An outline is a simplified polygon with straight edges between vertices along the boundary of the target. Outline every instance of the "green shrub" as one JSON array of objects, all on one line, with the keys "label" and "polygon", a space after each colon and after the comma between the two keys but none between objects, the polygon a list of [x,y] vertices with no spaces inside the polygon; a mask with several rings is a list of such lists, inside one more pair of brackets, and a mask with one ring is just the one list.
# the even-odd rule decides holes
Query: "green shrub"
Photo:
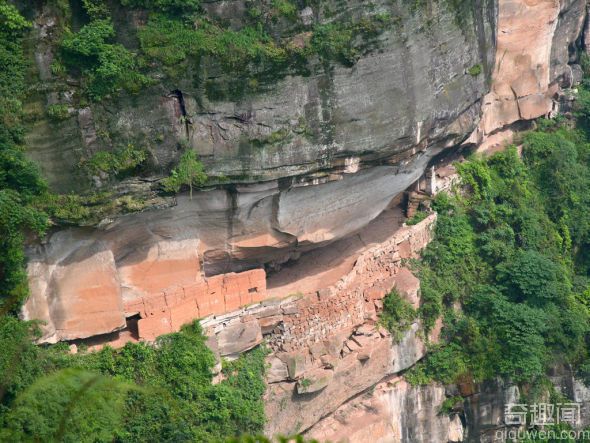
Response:
[{"label": "green shrub", "polygon": [[19,100],[25,91],[24,76],[27,71],[25,59],[22,48],[22,33],[31,25],[18,12],[16,8],[4,1],[0,1],[0,79],[0,316],[17,310],[28,294],[28,287],[25,269],[24,240],[34,234],[41,234],[46,230],[48,223],[47,215],[33,206],[33,200],[47,192],[47,185],[41,177],[37,167],[25,157],[22,147],[24,133],[22,123],[22,104]]},{"label": "green shrub", "polygon": [[454,411],[457,406],[458,405],[462,405],[464,399],[460,396],[454,396],[452,397],[446,398],[443,402],[440,409],[440,413],[446,415],[450,414]]},{"label": "green shrub", "polygon": [[0,434],[7,441],[25,441],[30,439],[48,441],[75,441],[83,436],[86,438],[92,436],[94,441],[109,441],[121,429],[125,399],[129,386],[113,378],[73,368],[69,368],[39,379],[16,399],[12,408],[5,418],[6,427]]},{"label": "green shrub", "polygon": [[[215,362],[213,354],[207,347],[198,321],[183,327],[180,332],[160,337],[154,346],[144,343],[129,343],[119,350],[106,347],[96,352],[71,355],[67,346],[37,347],[30,340],[34,332],[29,324],[13,319],[7,321],[0,318],[0,343],[4,352],[0,356],[0,369],[5,369],[0,374],[1,385],[9,395],[3,396],[0,411],[0,439],[10,441],[36,440],[55,441],[222,441],[243,433],[258,434],[262,432],[264,421],[264,405],[262,399],[265,388],[264,379],[266,350],[259,347],[224,365],[224,381],[213,386],[211,369]],[[10,365],[15,365],[16,371],[10,369]]]},{"label": "green shrub", "polygon": [[105,0],[82,0],[83,6],[86,12],[92,20],[103,19],[110,19],[110,12],[108,7],[105,3]]},{"label": "green shrub", "polygon": [[466,372],[468,368],[464,353],[459,344],[452,343],[442,346],[436,346],[430,349],[427,357],[409,370],[406,374],[406,378],[411,385],[424,385],[430,383],[434,380],[447,384],[456,382],[458,377]]},{"label": "green shrub", "polygon": [[150,80],[143,74],[139,72],[139,65],[135,55],[119,44],[112,43],[115,33],[113,26],[109,19],[100,18],[82,27],[80,31],[76,33],[67,30],[61,43],[61,50],[65,64],[71,69],[81,69],[83,77],[85,89],[89,97],[95,100],[100,100],[106,96],[124,89],[130,92],[136,92],[141,88],[149,84]]},{"label": "green shrub", "polygon": [[[457,166],[465,188],[459,195],[437,197],[432,206],[439,212],[434,239],[424,251],[422,260],[415,265],[421,281],[422,304],[420,314],[426,326],[431,328],[436,317],[446,312],[442,346],[430,350],[428,356],[407,375],[415,383],[425,383],[432,379],[449,383],[463,372],[480,381],[498,375],[519,382],[534,383],[542,379],[549,364],[557,359],[573,362],[585,360],[587,353],[588,314],[584,294],[586,287],[575,288],[576,275],[587,275],[589,268],[588,253],[590,226],[588,215],[590,204],[586,189],[590,188],[590,147],[585,132],[554,125],[541,125],[542,131],[529,132],[524,138],[522,161],[513,146],[487,159],[472,159]],[[464,313],[459,314],[452,308],[459,301]]]},{"label": "green shrub", "polygon": [[146,9],[152,11],[157,11],[169,13],[172,15],[177,14],[190,14],[199,11],[201,3],[201,0],[121,0],[121,3],[125,6],[130,6],[130,7]]},{"label": "green shrub", "polygon": [[47,114],[50,119],[54,121],[62,121],[69,118],[69,112],[68,105],[64,104],[52,104],[47,107]]},{"label": "green shrub", "polygon": [[89,173],[95,175],[102,173],[109,175],[116,176],[135,170],[147,160],[147,153],[145,150],[136,148],[129,143],[125,148],[117,150],[113,152],[105,151],[100,151],[94,154],[90,159],[81,162],[80,166]]},{"label": "green shrub", "polygon": [[322,57],[329,60],[336,60],[341,62],[346,65],[351,65],[355,63],[359,54],[353,46],[354,33],[352,28],[338,24],[331,23],[315,26],[311,42],[313,52],[317,53]]},{"label": "green shrub", "polygon": [[417,211],[413,216],[406,220],[406,225],[410,226],[415,225],[419,223],[428,217],[428,213],[425,211]]},{"label": "green shrub", "polygon": [[277,11],[278,15],[291,19],[297,18],[297,7],[288,0],[272,0],[271,3],[272,7]]},{"label": "green shrub", "polygon": [[417,316],[417,313],[410,303],[400,297],[396,290],[394,288],[383,300],[383,309],[380,315],[379,320],[380,324],[390,332],[394,341],[399,341],[402,337],[403,333],[409,328]]},{"label": "green shrub", "polygon": [[467,70],[468,74],[472,76],[473,77],[479,76],[482,72],[483,69],[481,64],[478,64],[474,65]]},{"label": "green shrub", "polygon": [[197,159],[196,152],[190,148],[182,154],[178,165],[172,172],[170,176],[162,181],[164,189],[169,192],[178,192],[184,186],[188,186],[190,190],[190,197],[192,201],[193,186],[201,186],[206,183],[207,179],[202,163]]},{"label": "green shrub", "polygon": [[6,2],[6,0],[2,0],[0,3],[0,29],[10,32],[20,32],[31,26],[31,25],[19,12],[14,6]]}]

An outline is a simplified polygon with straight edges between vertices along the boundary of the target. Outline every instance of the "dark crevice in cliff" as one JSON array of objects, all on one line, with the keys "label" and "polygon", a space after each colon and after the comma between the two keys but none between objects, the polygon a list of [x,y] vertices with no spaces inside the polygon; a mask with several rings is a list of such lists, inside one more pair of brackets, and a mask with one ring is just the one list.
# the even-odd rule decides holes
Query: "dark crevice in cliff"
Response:
[{"label": "dark crevice in cliff", "polygon": [[177,89],[170,92],[169,97],[173,97],[177,100],[181,116],[182,122],[184,124],[185,134],[187,140],[190,134],[189,129],[191,122],[187,114],[186,105],[185,101],[184,96],[181,90]]}]

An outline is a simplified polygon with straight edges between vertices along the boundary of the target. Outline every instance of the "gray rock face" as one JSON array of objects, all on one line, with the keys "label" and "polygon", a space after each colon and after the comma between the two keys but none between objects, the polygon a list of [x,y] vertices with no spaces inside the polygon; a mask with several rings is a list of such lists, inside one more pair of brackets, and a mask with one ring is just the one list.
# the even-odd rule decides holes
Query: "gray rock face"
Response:
[{"label": "gray rock face", "polygon": [[482,383],[478,388],[478,392],[467,398],[465,409],[465,413],[467,425],[467,441],[472,442],[496,442],[503,441],[496,438],[502,433],[496,431],[504,429],[504,409],[506,405],[510,403],[514,404],[519,402],[519,391],[517,387],[499,380]]},{"label": "gray rock face", "polygon": [[426,347],[423,340],[420,335],[423,331],[418,323],[413,323],[408,331],[403,336],[400,342],[392,346],[393,364],[392,373],[398,373],[411,367],[426,354]]},{"label": "gray rock face", "polygon": [[586,4],[585,0],[560,0],[560,12],[553,38],[551,54],[551,78],[560,82],[561,86],[568,88],[573,86],[575,77],[569,64],[577,62],[577,47],[581,47],[581,33],[584,23]]},{"label": "gray rock face", "polygon": [[[427,146],[441,146],[464,139],[476,125],[480,110],[480,100],[487,91],[494,59],[495,25],[495,2],[483,0],[462,18],[444,2],[435,2],[426,10],[413,12],[403,3],[394,5],[384,0],[370,3],[351,0],[343,2],[325,1],[317,11],[301,10],[301,26],[306,21],[324,23],[339,19],[367,17],[378,12],[400,17],[400,21],[387,28],[352,67],[310,59],[308,76],[293,73],[264,86],[260,92],[231,101],[212,101],[206,96],[193,71],[175,81],[167,80],[134,96],[121,96],[74,112],[71,119],[58,125],[43,120],[31,130],[28,140],[31,157],[39,162],[50,182],[62,191],[81,189],[84,181],[71,179],[78,160],[100,149],[111,150],[120,140],[150,149],[153,170],[161,172],[173,165],[179,155],[178,143],[185,139],[200,154],[211,176],[225,175],[235,182],[249,182],[344,169],[352,164],[368,164],[388,159],[396,163]],[[239,27],[243,25],[244,1],[207,3],[207,11]],[[52,58],[51,33],[38,31],[35,35],[44,56],[36,58],[39,73],[45,72]],[[114,18],[121,40],[131,46],[134,42],[126,37],[137,27],[137,17]],[[470,76],[466,70],[477,63],[485,68],[484,75]],[[42,29],[43,18],[52,14],[48,8],[37,11],[37,28]],[[259,143],[272,135],[281,133],[277,141]],[[328,16],[327,10],[338,11],[335,17]],[[66,139],[57,136],[64,128]],[[35,106],[44,106],[36,96]]]},{"label": "gray rock face", "polygon": [[391,396],[391,401],[397,406],[393,408],[392,418],[399,420],[399,428],[401,431],[401,437],[400,441],[403,443],[414,443],[443,442],[448,441],[449,427],[450,421],[448,416],[440,416],[440,407],[445,398],[444,393],[444,389],[440,386],[424,386],[422,387],[410,387],[406,392],[402,391],[400,392],[392,391]]}]

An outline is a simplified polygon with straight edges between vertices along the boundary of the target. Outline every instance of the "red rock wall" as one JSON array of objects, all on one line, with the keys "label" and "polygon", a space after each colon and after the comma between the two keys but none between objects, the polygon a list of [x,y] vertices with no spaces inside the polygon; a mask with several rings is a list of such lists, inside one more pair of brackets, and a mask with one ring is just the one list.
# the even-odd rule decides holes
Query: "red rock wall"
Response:
[{"label": "red rock wall", "polygon": [[[336,284],[327,289],[292,300],[280,302],[280,313],[267,317],[262,309],[251,314],[260,323],[264,322],[268,331],[269,325],[265,322],[271,318],[275,326],[265,336],[274,352],[269,358],[268,386],[265,396],[265,407],[268,420],[265,430],[265,435],[290,434],[306,430],[354,396],[373,386],[388,375],[399,373],[415,364],[427,352],[419,320],[412,324],[398,340],[377,324],[377,314],[382,308],[382,298],[395,287],[401,296],[417,307],[419,303],[419,281],[404,265],[403,259],[415,257],[430,241],[437,214],[432,214],[419,224],[402,228],[386,241],[362,253],[351,271]],[[267,311],[278,311],[276,306],[268,306]]]},{"label": "red rock wall", "polygon": [[376,320],[376,310],[382,308],[381,299],[395,286],[402,296],[414,305],[418,305],[419,280],[410,273],[402,264],[403,259],[415,257],[431,241],[432,229],[437,214],[432,214],[417,225],[404,227],[386,242],[367,251],[359,257],[351,272],[341,279],[337,284],[313,294],[308,294],[290,304],[282,304],[281,328],[271,334],[268,341],[273,350],[292,351],[300,348],[309,347],[335,333],[361,324],[370,319]]},{"label": "red rock wall", "polygon": [[138,323],[139,339],[154,340],[157,336],[179,330],[181,326],[199,318],[231,312],[248,305],[262,301],[266,296],[266,279],[265,270],[257,269],[240,273],[234,273],[218,275],[195,283],[169,288],[158,294],[134,299],[125,303],[124,308],[126,317],[139,314],[141,318]]}]

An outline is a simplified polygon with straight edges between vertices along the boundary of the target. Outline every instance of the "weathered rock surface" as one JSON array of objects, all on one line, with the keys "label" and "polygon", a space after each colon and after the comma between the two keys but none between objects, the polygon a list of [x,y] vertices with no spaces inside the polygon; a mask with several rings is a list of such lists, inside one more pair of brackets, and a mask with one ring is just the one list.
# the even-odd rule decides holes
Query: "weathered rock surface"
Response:
[{"label": "weathered rock surface", "polygon": [[[80,251],[70,251],[71,262],[51,263],[30,263],[29,268],[31,277],[30,286],[32,294],[44,294],[40,297],[30,296],[23,310],[23,316],[27,319],[45,320],[44,331],[44,340],[52,342],[88,337],[121,329],[126,326],[121,293],[121,287],[116,272],[115,262],[112,252],[99,243],[93,243],[93,254],[85,257],[77,253]],[[53,253],[63,257],[64,251],[59,243],[54,244]]]},{"label": "weathered rock surface", "polygon": [[[345,276],[321,290],[276,302],[267,301],[265,266],[275,268],[315,248],[328,246],[361,230],[422,175],[436,155],[470,137],[472,143],[488,142],[492,149],[511,137],[514,123],[555,112],[554,94],[579,80],[580,72],[575,47],[585,18],[584,0],[488,0],[473,3],[473,12],[462,25],[444,2],[433,2],[428,15],[403,13],[403,25],[380,36],[377,49],[363,54],[354,67],[315,65],[308,76],[288,75],[257,94],[232,102],[210,101],[190,78],[163,84],[139,94],[73,111],[71,118],[57,125],[39,118],[28,135],[29,155],[39,163],[54,188],[64,191],[86,187],[76,174],[79,159],[102,149],[113,149],[111,140],[128,140],[149,149],[155,175],[162,175],[178,158],[177,142],[186,139],[198,153],[212,176],[229,176],[231,185],[196,193],[192,199],[180,194],[175,206],[106,220],[97,228],[71,228],[52,233],[44,243],[28,249],[31,292],[22,316],[46,320],[43,342],[90,337],[126,328],[126,317],[136,317],[139,338],[151,340],[197,318],[206,317],[202,324],[217,355],[233,358],[267,339],[272,351],[266,397],[267,435],[306,431],[306,436],[329,440],[401,442],[492,441],[501,423],[504,405],[519,398],[516,388],[498,383],[477,386],[469,380],[455,388],[465,398],[465,430],[459,417],[438,414],[446,393],[441,386],[413,387],[397,376],[425,355],[426,348],[419,323],[414,323],[397,344],[375,321],[384,297],[394,286],[413,306],[419,306],[419,282],[402,264],[402,259],[413,257],[428,243],[434,215],[416,226],[403,228],[387,241],[362,253]],[[33,17],[39,45],[35,53],[40,79],[49,80],[52,52],[45,37],[51,33],[51,19],[44,13]],[[429,170],[413,196],[417,202],[456,182],[452,166],[436,171]],[[207,3],[206,7],[239,27],[243,1]],[[350,0],[338,5],[339,14],[363,15],[363,3]],[[31,97],[30,108],[55,103],[56,91]],[[579,401],[589,403],[588,391],[576,381],[565,383]],[[305,10],[299,14],[303,23],[327,21],[322,12]],[[253,143],[279,131],[288,134],[280,143]],[[380,10],[390,8],[390,2],[379,1],[373,6]],[[439,321],[430,339],[441,334]],[[481,64],[482,74],[468,73]]]},{"label": "weathered rock surface", "polygon": [[[50,235],[45,244],[31,247],[28,252],[31,295],[24,309],[24,317],[44,319],[47,323],[47,332],[42,340],[72,339],[110,332],[124,324],[120,305],[117,320],[96,324],[92,330],[77,332],[71,324],[70,332],[61,338],[51,332],[61,298],[83,293],[89,288],[97,288],[92,303],[101,303],[100,298],[112,300],[123,298],[126,316],[142,311],[136,304],[149,299],[152,305],[175,305],[162,300],[181,290],[180,298],[200,299],[192,303],[192,310],[198,303],[199,313],[192,313],[180,308],[176,314],[194,318],[231,311],[265,298],[266,285],[259,281],[238,281],[240,277],[205,277],[214,274],[246,270],[274,260],[281,263],[293,255],[343,237],[357,230],[379,215],[392,199],[420,176],[431,153],[424,153],[402,168],[383,166],[345,176],[340,180],[311,187],[295,187],[282,192],[275,183],[242,187],[235,193],[219,190],[195,194],[192,200],[187,197],[179,197],[177,207],[129,215],[98,228],[71,228]],[[174,318],[164,319],[144,319],[140,325],[146,338],[177,329]],[[110,260],[108,267],[103,264],[104,256]]]},{"label": "weathered rock surface", "polygon": [[[24,310],[25,317],[47,320],[46,341],[108,333],[124,325],[120,307],[112,305],[122,294],[125,316],[138,299],[162,299],[164,293],[183,288],[183,295],[212,275],[279,265],[309,250],[352,235],[377,217],[396,196],[419,178],[434,155],[464,139],[477,125],[483,96],[487,92],[486,79],[492,76],[492,92],[484,104],[483,135],[518,119],[537,117],[551,104],[552,84],[568,70],[558,68],[576,60],[569,49],[581,25],[581,0],[523,2],[519,0],[503,0],[498,3],[498,34],[496,30],[496,5],[490,1],[479,2],[460,22],[445,2],[433,4],[430,13],[437,24],[429,27],[423,15],[396,10],[404,19],[402,28],[389,30],[379,37],[378,50],[365,52],[353,68],[334,65],[311,71],[309,76],[293,75],[278,80],[274,86],[234,103],[208,100],[187,78],[172,84],[74,111],[72,118],[55,126],[41,118],[29,134],[30,153],[56,187],[69,191],[79,178],[67,184],[63,165],[70,165],[79,150],[84,156],[110,146],[110,140],[128,140],[148,147],[160,168],[175,162],[177,141],[187,137],[203,158],[212,174],[228,175],[233,181],[266,182],[195,193],[193,200],[181,195],[175,206],[106,220],[97,228],[71,228],[52,234],[43,245],[32,245],[28,252],[32,295]],[[191,316],[222,313],[256,301],[262,296],[242,297],[220,301],[218,297],[189,304],[191,309],[180,308],[157,319],[142,319],[140,326],[147,336],[171,330]],[[36,59],[40,80],[51,80],[52,30],[51,8],[29,6],[29,13],[35,23],[34,40],[38,41]],[[60,308],[76,297],[92,298],[99,311],[83,312],[85,320],[76,319],[78,312]],[[261,138],[281,129],[291,134],[279,144],[254,148],[244,141]],[[238,24],[242,10],[210,4],[210,11]],[[358,17],[366,13],[362,4],[349,0],[337,10]],[[293,130],[303,122],[311,129],[311,137]],[[480,63],[483,73],[471,76],[467,70]],[[191,294],[215,294],[215,290],[192,289]],[[385,1],[374,6],[385,11],[392,6]],[[96,288],[97,296],[83,295],[87,288]],[[315,11],[314,20],[325,21],[322,11]],[[138,25],[133,16],[127,26]],[[270,319],[264,330],[274,328]]]},{"label": "weathered rock surface", "polygon": [[[125,96],[72,111],[71,118],[62,123],[50,123],[42,117],[28,135],[29,153],[38,162],[53,186],[65,191],[84,187],[75,166],[80,159],[100,149],[110,150],[121,139],[149,149],[155,172],[165,170],[179,158],[178,142],[185,139],[198,152],[213,176],[225,175],[235,182],[262,181],[328,171],[353,170],[365,164],[388,159],[396,163],[411,157],[427,146],[443,146],[462,141],[475,127],[480,113],[480,101],[488,89],[487,80],[493,66],[495,43],[495,1],[479,1],[472,12],[455,10],[444,2],[431,3],[426,11],[412,11],[409,5],[381,0],[368,4],[355,0],[340,2],[330,0],[317,7],[300,10],[302,26],[341,20],[366,18],[377,13],[399,16],[402,20],[381,34],[371,50],[363,52],[352,68],[333,62],[328,66],[315,59],[310,60],[306,77],[294,72],[260,88],[260,92],[228,101],[209,99],[198,79],[203,70],[197,68],[174,80],[162,79],[158,85],[131,96]],[[29,105],[43,108],[51,97],[71,102],[72,91],[62,92],[63,86],[52,77],[50,67],[56,51],[53,36],[57,20],[53,19],[50,5],[26,6],[34,20],[35,60],[39,78],[47,85],[56,82],[46,95],[33,96]],[[220,17],[237,28],[244,26],[245,0],[233,0],[229,2],[204,2],[209,15]],[[115,24],[122,43],[132,46],[138,44],[130,38],[141,20],[133,14],[117,17],[120,12],[114,8]],[[287,135],[277,143],[254,143],[280,131]],[[484,66],[484,75],[470,76],[466,69],[479,63]],[[213,79],[223,81],[224,73],[214,66],[207,66]]]},{"label": "weathered rock surface", "polygon": [[400,294],[417,297],[417,288],[407,284],[410,279],[402,264],[402,259],[413,257],[430,241],[434,214],[416,225],[402,228],[391,238],[382,244],[366,251],[358,258],[352,270],[335,285],[318,292],[284,303],[281,328],[267,336],[268,342],[277,357],[287,365],[289,380],[279,381],[274,372],[265,397],[268,435],[289,434],[305,430],[349,399],[369,388],[388,376],[409,368],[425,355],[426,349],[419,324],[415,323],[404,333],[399,343],[394,343],[390,335],[374,323],[381,299],[395,286],[410,288]]},{"label": "weathered rock surface", "polygon": [[561,84],[566,87],[571,87],[572,83],[564,80],[571,71],[569,64],[576,61],[575,44],[581,33],[585,14],[585,2],[581,0],[536,0],[532,1],[514,0],[499,0],[498,5],[497,42],[495,66],[493,71],[491,91],[483,100],[483,115],[477,131],[471,136],[470,141],[479,144],[495,131],[520,120],[528,120],[550,114],[555,109],[553,99]]},{"label": "weathered rock surface", "polygon": [[236,322],[220,331],[217,335],[217,341],[221,357],[234,356],[251,349],[262,342],[262,332],[259,324],[254,319],[251,321],[246,321]]},{"label": "weathered rock surface", "polygon": [[411,387],[402,377],[392,377],[376,385],[372,392],[367,392],[342,406],[329,416],[319,421],[305,436],[320,441],[331,441],[355,443],[361,443],[369,441],[378,443],[395,442],[429,443],[434,442],[461,441],[456,439],[462,432],[461,421],[458,425],[455,419],[451,420],[448,415],[440,414],[440,408],[445,398],[445,391],[442,386],[432,385],[421,387]]}]

